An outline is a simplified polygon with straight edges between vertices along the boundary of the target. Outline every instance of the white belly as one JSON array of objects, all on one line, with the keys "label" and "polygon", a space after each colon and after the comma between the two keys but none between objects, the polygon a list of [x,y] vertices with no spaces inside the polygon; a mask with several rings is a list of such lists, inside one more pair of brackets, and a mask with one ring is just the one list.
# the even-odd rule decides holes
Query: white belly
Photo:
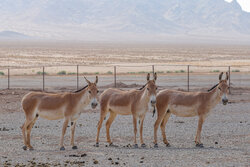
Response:
[{"label": "white belly", "polygon": [[198,115],[197,108],[198,107],[194,105],[192,106],[175,105],[171,105],[169,108],[170,112],[175,115],[177,116],[184,117],[192,117]]},{"label": "white belly", "polygon": [[39,116],[46,119],[51,120],[56,120],[64,118],[64,110],[62,109],[59,109],[55,110],[42,110],[38,112]]}]

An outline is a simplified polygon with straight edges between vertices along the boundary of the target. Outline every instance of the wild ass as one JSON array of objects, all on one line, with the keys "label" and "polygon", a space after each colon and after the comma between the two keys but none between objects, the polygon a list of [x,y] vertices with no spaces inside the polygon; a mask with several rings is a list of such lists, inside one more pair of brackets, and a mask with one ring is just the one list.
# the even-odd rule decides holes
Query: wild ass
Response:
[{"label": "wild ass", "polygon": [[111,141],[110,136],[109,130],[112,123],[117,115],[117,114],[124,115],[133,115],[134,137],[134,147],[138,148],[136,136],[137,132],[137,120],[139,117],[140,123],[140,142],[142,147],[146,147],[145,143],[144,143],[142,135],[144,118],[147,111],[154,107],[156,103],[156,90],[157,88],[155,82],[157,78],[156,72],[154,75],[154,79],[150,81],[150,75],[148,72],[147,78],[147,82],[141,89],[137,90],[135,89],[127,91],[111,88],[104,91],[100,96],[100,119],[98,123],[97,133],[96,140],[96,147],[99,147],[99,136],[100,130],[102,126],[103,121],[109,111],[110,115],[106,123],[106,133],[107,141],[110,146],[114,146]]},{"label": "wild ass", "polygon": [[53,93],[35,92],[31,92],[25,95],[22,100],[22,107],[25,113],[26,118],[25,122],[22,127],[22,131],[24,144],[23,148],[25,151],[28,147],[30,151],[34,149],[30,144],[30,138],[31,130],[36,121],[39,116],[49,120],[53,120],[64,119],[61,138],[60,143],[60,150],[65,150],[64,145],[64,137],[69,120],[71,123],[71,141],[72,149],[77,149],[77,147],[74,143],[74,134],[75,130],[76,122],[80,115],[82,110],[88,105],[90,104],[93,109],[97,106],[98,102],[97,101],[97,92],[98,94],[97,86],[98,78],[96,75],[96,79],[94,83],[92,83],[84,77],[88,84],[88,85],[81,89],[73,93],[72,92],[62,93]]},{"label": "wild ass", "polygon": [[171,90],[163,90],[159,92],[156,98],[156,106],[158,117],[154,125],[154,141],[155,147],[158,147],[157,140],[157,132],[160,122],[161,124],[161,128],[163,140],[167,147],[169,144],[166,138],[165,130],[166,124],[171,114],[182,117],[192,117],[197,116],[199,117],[198,126],[195,142],[197,147],[204,147],[200,140],[202,127],[206,117],[213,107],[215,107],[219,103],[220,99],[225,106],[228,101],[227,94],[228,96],[228,91],[229,87],[227,83],[228,77],[228,73],[226,73],[226,79],[222,80],[223,71],[219,76],[219,83],[212,88],[206,92],[186,92]]}]

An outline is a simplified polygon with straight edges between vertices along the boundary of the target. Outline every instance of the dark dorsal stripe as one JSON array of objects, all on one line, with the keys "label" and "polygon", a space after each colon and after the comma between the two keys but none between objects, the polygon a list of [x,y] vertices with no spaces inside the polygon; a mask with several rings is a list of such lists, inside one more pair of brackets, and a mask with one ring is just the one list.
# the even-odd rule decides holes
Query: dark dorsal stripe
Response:
[{"label": "dark dorsal stripe", "polygon": [[88,86],[87,84],[86,86],[74,92],[75,93],[77,93],[87,88]]},{"label": "dark dorsal stripe", "polygon": [[216,88],[219,84],[219,83],[213,86],[213,87],[208,90],[208,92],[209,92]]},{"label": "dark dorsal stripe", "polygon": [[141,90],[146,87],[147,84],[144,85],[140,88],[137,90]]}]

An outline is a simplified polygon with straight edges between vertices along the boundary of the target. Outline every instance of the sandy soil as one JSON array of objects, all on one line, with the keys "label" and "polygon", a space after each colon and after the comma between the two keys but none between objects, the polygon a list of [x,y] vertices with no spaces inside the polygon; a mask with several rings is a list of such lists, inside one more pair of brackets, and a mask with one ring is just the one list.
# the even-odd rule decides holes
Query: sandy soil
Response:
[{"label": "sandy soil", "polygon": [[[109,71],[113,72],[113,66],[127,66],[119,68],[117,72],[130,72],[151,71],[152,69],[151,64],[157,65],[155,71],[165,71],[187,70],[185,66],[165,66],[166,64],[171,65],[198,65],[200,68],[192,67],[191,71],[200,71],[209,72],[215,70],[227,70],[227,68],[206,68],[203,66],[227,66],[232,65],[237,66],[246,65],[250,65],[250,46],[225,46],[221,45],[217,46],[207,45],[185,45],[149,44],[110,44],[72,43],[40,43],[36,42],[32,43],[10,43],[4,42],[0,44],[0,62],[1,60],[0,70],[9,67],[35,67],[31,69],[20,70],[20,69],[12,71],[12,74],[35,74],[39,71],[42,71],[41,66],[62,66],[46,68],[47,73],[52,74],[64,70],[70,73],[76,72],[76,65],[82,65],[79,70],[83,73],[97,73],[95,72],[106,73]],[[240,71],[249,71],[249,68],[240,68]]]}]

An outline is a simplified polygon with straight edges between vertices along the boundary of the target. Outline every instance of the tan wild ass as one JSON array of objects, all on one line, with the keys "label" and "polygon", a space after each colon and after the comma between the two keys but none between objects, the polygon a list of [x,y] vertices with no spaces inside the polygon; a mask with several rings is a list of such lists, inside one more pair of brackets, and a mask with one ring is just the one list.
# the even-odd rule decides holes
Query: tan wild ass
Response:
[{"label": "tan wild ass", "polygon": [[215,107],[219,103],[220,99],[225,106],[228,101],[227,96],[229,87],[227,83],[228,77],[229,77],[227,72],[225,81],[221,79],[223,74],[223,71],[219,76],[219,83],[212,88],[207,92],[186,92],[171,90],[163,90],[158,93],[156,100],[156,106],[158,117],[155,123],[154,128],[154,141],[155,147],[158,147],[157,140],[157,132],[160,122],[161,124],[161,129],[163,138],[163,142],[168,146],[170,146],[166,138],[165,130],[166,124],[171,114],[182,117],[192,117],[197,116],[199,117],[198,126],[195,142],[197,147],[204,147],[200,140],[202,127],[206,117],[213,107]]},{"label": "tan wild ass", "polygon": [[109,111],[110,115],[106,123],[106,133],[107,141],[110,146],[114,146],[111,141],[109,131],[111,125],[117,115],[117,114],[124,115],[133,115],[134,135],[134,143],[135,143],[134,147],[138,147],[136,138],[137,130],[137,120],[139,117],[140,123],[140,141],[142,147],[146,147],[145,143],[144,143],[142,135],[143,127],[143,123],[146,112],[155,106],[156,102],[156,90],[157,88],[155,82],[157,78],[156,72],[154,75],[154,79],[150,81],[150,75],[148,72],[147,78],[147,82],[144,87],[138,90],[135,89],[127,91],[111,88],[104,91],[100,96],[100,119],[98,123],[97,133],[96,140],[96,147],[100,146],[99,145],[99,136],[100,130],[102,126],[103,121]]},{"label": "tan wild ass", "polygon": [[82,110],[88,105],[90,104],[93,109],[97,106],[98,102],[97,101],[97,92],[98,94],[97,86],[98,78],[96,75],[96,80],[93,84],[84,77],[88,84],[87,86],[73,93],[72,92],[62,93],[53,93],[35,92],[31,92],[25,95],[22,100],[22,106],[25,113],[26,118],[25,122],[22,127],[23,138],[24,144],[23,148],[25,151],[28,147],[31,151],[33,148],[30,144],[30,138],[31,130],[36,121],[39,116],[46,119],[53,120],[64,119],[61,138],[60,143],[60,150],[65,150],[64,145],[64,137],[69,120],[71,123],[71,141],[72,149],[77,149],[77,146],[74,145],[74,134],[75,130],[76,122],[80,115]]}]

